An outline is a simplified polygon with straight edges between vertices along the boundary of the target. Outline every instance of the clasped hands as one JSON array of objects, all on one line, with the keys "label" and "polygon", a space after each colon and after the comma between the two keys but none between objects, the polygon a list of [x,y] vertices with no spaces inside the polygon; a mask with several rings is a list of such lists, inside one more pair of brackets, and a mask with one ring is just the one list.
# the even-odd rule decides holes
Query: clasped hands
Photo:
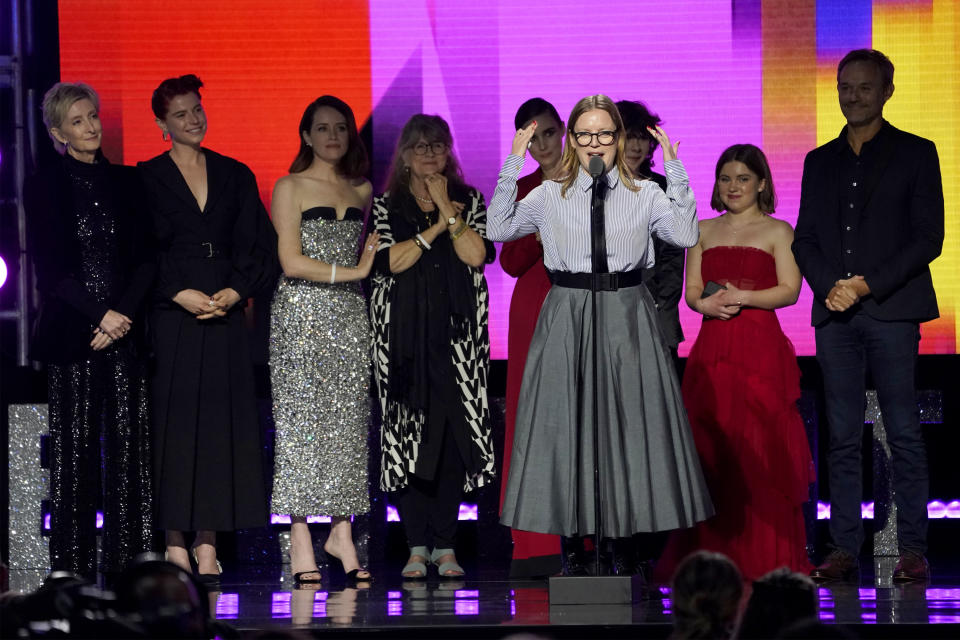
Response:
[{"label": "clasped hands", "polygon": [[845,311],[857,303],[864,297],[870,293],[870,289],[862,275],[858,275],[851,278],[838,280],[828,294],[825,301],[825,304],[829,311],[840,312]]},{"label": "clasped hands", "polygon": [[104,315],[99,324],[93,331],[93,338],[90,343],[90,347],[95,351],[99,351],[104,349],[115,341],[120,339],[128,333],[132,325],[131,319],[125,315],[113,310],[108,310]]},{"label": "clasped hands", "polygon": [[737,288],[731,283],[726,283],[726,289],[722,289],[711,295],[705,298],[700,299],[698,306],[701,313],[705,316],[711,318],[717,318],[723,320],[728,320],[738,315],[742,307],[743,297],[743,291]]},{"label": "clasped hands", "polygon": [[187,311],[195,316],[199,320],[205,320],[220,317],[224,317],[231,307],[240,301],[240,295],[232,288],[227,287],[210,296],[200,291],[192,289],[181,290],[172,300],[178,304]]}]

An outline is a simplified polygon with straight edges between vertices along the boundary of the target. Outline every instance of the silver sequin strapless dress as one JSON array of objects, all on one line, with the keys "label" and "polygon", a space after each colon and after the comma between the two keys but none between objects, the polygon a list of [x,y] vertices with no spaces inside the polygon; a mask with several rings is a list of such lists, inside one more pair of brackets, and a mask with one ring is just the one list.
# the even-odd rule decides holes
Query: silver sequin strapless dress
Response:
[{"label": "silver sequin strapless dress", "polygon": [[[280,280],[272,303],[270,349],[270,363],[276,436],[272,512],[282,514],[343,516],[370,511],[367,465],[367,438],[370,421],[370,331],[365,301],[358,282],[330,284],[285,277]],[[333,207],[314,207],[302,213],[301,234],[303,256],[346,267],[355,266],[359,239],[363,224],[363,211],[350,207],[343,220],[337,220]]]}]

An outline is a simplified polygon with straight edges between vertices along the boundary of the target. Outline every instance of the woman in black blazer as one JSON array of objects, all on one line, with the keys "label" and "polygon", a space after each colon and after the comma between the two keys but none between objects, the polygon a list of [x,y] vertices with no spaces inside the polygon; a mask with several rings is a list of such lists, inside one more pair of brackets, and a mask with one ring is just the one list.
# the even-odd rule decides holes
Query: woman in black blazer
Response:
[{"label": "woman in black blazer", "polygon": [[149,418],[142,304],[156,272],[142,209],[143,195],[135,168],[110,164],[100,150],[102,131],[97,93],[86,84],[58,83],[44,95],[43,120],[61,158],[43,167],[25,184],[29,253],[34,261],[42,305],[35,327],[31,358],[47,363],[49,388],[51,516],[50,557],[52,570],[70,570],[94,580],[96,573],[96,511],[103,510],[101,571],[119,573],[136,554],[150,550],[152,533]]},{"label": "woman in black blazer", "polygon": [[203,83],[194,74],[166,80],[153,93],[152,107],[164,139],[172,139],[172,149],[140,165],[151,208],[159,257],[158,283],[151,317],[156,364],[153,388],[154,408],[154,458],[158,527],[165,529],[168,559],[189,570],[190,566],[183,531],[197,531],[191,550],[202,580],[218,582],[220,570],[215,547],[215,531],[264,526],[267,522],[267,501],[261,462],[261,443],[253,370],[243,312],[247,298],[274,284],[277,276],[276,236],[259,197],[255,177],[244,164],[201,147],[208,125],[198,92]]}]

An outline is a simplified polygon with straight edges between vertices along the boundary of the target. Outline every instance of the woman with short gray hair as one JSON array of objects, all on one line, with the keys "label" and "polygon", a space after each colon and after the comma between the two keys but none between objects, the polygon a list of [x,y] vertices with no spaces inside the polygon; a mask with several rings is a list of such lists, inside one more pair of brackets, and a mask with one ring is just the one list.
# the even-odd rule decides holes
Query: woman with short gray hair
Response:
[{"label": "woman with short gray hair", "polygon": [[150,550],[153,532],[151,492],[149,419],[142,307],[155,273],[141,212],[142,194],[136,169],[109,163],[100,150],[103,132],[99,114],[99,98],[93,89],[84,83],[57,83],[43,96],[42,118],[60,158],[42,167],[25,184],[25,206],[28,216],[28,251],[33,259],[42,303],[31,348],[31,357],[47,364],[49,393],[51,516],[50,557],[52,570],[69,570],[94,580],[97,572],[97,511],[103,511],[100,571],[118,574],[136,554]]}]

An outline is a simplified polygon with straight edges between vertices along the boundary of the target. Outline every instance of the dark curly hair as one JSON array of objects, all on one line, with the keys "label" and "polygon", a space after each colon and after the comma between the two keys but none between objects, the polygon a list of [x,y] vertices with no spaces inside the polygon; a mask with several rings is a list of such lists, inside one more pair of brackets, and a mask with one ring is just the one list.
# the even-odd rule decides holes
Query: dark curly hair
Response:
[{"label": "dark curly hair", "polygon": [[151,102],[151,107],[154,114],[158,119],[163,120],[167,115],[169,108],[169,104],[175,97],[186,94],[193,93],[200,99],[200,90],[204,83],[194,74],[189,74],[178,77],[165,79],[153,92]]}]

